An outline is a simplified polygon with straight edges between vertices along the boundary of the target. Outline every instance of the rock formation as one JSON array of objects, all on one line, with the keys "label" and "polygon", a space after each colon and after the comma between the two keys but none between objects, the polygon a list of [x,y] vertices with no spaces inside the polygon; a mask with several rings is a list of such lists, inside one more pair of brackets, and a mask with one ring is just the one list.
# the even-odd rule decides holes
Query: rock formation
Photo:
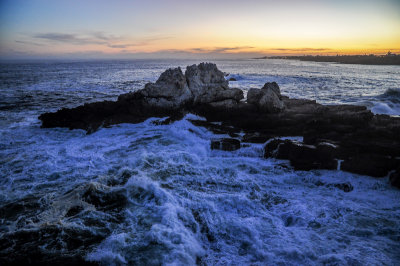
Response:
[{"label": "rock formation", "polygon": [[255,105],[262,111],[270,113],[275,113],[280,112],[284,110],[285,106],[282,100],[282,98],[278,84],[275,82],[267,83],[260,89],[253,88],[248,91],[247,98],[247,102]]},{"label": "rock formation", "polygon": [[[400,166],[400,118],[373,114],[365,106],[339,105],[324,106],[312,100],[294,99],[281,95],[279,87],[275,82],[267,83],[260,89],[249,89],[246,102],[242,101],[243,93],[240,89],[230,88],[222,72],[218,70],[215,64],[204,63],[187,67],[184,75],[180,68],[166,70],[155,83],[149,83],[141,90],[119,96],[116,102],[107,101],[88,104],[71,109],[62,109],[54,113],[41,114],[42,127],[63,127],[85,129],[89,133],[100,127],[121,123],[139,123],[150,117],[170,117],[162,123],[167,123],[181,118],[189,112],[205,117],[207,121],[199,120],[190,121],[195,125],[205,127],[218,134],[229,134],[233,139],[214,140],[210,146],[214,149],[233,150],[241,148],[240,142],[250,142],[265,143],[265,157],[272,157],[289,160],[294,168],[299,170],[322,169],[337,169],[339,165],[342,170],[364,175],[383,177]],[[275,139],[283,136],[303,136],[303,142]],[[399,186],[398,170],[392,174],[392,185]],[[242,138],[238,133],[244,133]]]},{"label": "rock formation", "polygon": [[228,82],[225,78],[223,73],[219,70],[217,68],[215,64],[206,63],[202,63],[197,65],[188,66],[185,73],[186,78],[188,86],[194,97],[193,102],[195,104],[205,104],[214,103],[214,105],[221,106],[220,102],[225,102],[230,104],[234,101],[238,102],[243,98],[243,94],[242,90],[235,88],[229,89]]},{"label": "rock formation", "polygon": [[186,79],[180,68],[176,68],[174,69],[169,69],[162,73],[158,79],[155,83],[147,83],[143,89],[137,92],[125,94],[120,96],[118,100],[128,100],[133,99],[140,100],[142,105],[166,109],[177,109],[182,107],[187,104],[190,104],[193,100],[193,95],[187,84]]}]

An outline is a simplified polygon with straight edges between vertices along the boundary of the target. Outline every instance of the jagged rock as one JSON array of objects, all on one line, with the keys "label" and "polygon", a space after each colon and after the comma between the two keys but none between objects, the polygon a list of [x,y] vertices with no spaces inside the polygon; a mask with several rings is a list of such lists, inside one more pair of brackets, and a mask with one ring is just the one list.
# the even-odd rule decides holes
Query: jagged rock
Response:
[{"label": "jagged rock", "polygon": [[211,149],[215,149],[227,151],[233,151],[239,149],[241,145],[240,141],[236,139],[232,138],[222,138],[224,139],[212,140],[211,143]]},{"label": "jagged rock", "polygon": [[261,110],[268,113],[277,113],[282,111],[285,109],[285,105],[282,99],[280,92],[279,86],[274,82],[270,83],[266,83],[262,89],[255,89],[253,88],[248,91],[247,98],[247,102],[255,105]]},{"label": "jagged rock", "polygon": [[141,99],[142,104],[146,105],[150,107],[152,106],[165,109],[170,108],[180,108],[185,105],[191,103],[193,100],[193,96],[187,84],[186,79],[180,67],[172,69],[169,69],[162,73],[158,79],[155,83],[147,83],[143,89],[136,92],[119,97],[119,100],[128,99],[131,97],[134,99]]},{"label": "jagged rock", "polygon": [[203,63],[196,65],[188,66],[185,73],[186,78],[188,86],[194,97],[194,104],[202,104],[221,101],[229,99],[236,100],[237,102],[243,99],[243,94],[242,90],[235,88],[229,88],[228,83],[224,76],[223,72],[220,71],[215,64],[207,63]]}]

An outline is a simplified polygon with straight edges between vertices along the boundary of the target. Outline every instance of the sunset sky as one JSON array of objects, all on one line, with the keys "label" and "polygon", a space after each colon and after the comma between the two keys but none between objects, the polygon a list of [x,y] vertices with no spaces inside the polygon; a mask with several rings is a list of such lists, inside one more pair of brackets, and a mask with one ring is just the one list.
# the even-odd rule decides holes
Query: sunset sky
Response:
[{"label": "sunset sky", "polygon": [[309,0],[305,1],[293,0],[249,0],[245,1],[189,0],[115,0],[111,1],[79,0],[58,1],[52,0],[0,0],[0,59],[23,58],[192,58],[196,57],[245,58],[263,55],[312,54],[352,54],[400,52],[400,0]]}]

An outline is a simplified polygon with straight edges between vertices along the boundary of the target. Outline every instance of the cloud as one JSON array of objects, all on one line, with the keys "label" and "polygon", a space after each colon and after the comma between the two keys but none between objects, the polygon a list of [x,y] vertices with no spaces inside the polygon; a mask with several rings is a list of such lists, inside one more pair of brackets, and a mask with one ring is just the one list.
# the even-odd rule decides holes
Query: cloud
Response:
[{"label": "cloud", "polygon": [[43,46],[43,44],[29,41],[17,40],[14,41],[17,43],[31,45],[39,46]]},{"label": "cloud", "polygon": [[310,52],[327,51],[332,51],[332,49],[328,48],[269,48],[268,50],[274,51],[291,52]]},{"label": "cloud", "polygon": [[143,37],[137,38],[135,42],[128,41],[128,37],[115,36],[107,34],[103,32],[90,32],[86,34],[59,33],[51,32],[49,33],[44,33],[34,34],[32,37],[36,39],[46,40],[44,41],[58,42],[76,45],[85,45],[92,44],[103,45],[112,48],[124,49],[126,48],[138,46],[145,46],[157,41],[162,40],[173,38],[170,36],[161,36]]},{"label": "cloud", "polygon": [[94,34],[90,36],[80,36],[76,34],[58,33],[43,33],[39,34],[36,34],[33,36],[34,38],[47,40],[66,43],[74,44],[78,45],[91,44],[107,44],[107,42],[104,38],[106,37]]},{"label": "cloud", "polygon": [[204,48],[192,48],[187,50],[183,50],[186,52],[201,53],[224,53],[237,52],[242,50],[246,50],[255,48],[256,47],[248,46],[237,46],[235,47],[222,47]]}]

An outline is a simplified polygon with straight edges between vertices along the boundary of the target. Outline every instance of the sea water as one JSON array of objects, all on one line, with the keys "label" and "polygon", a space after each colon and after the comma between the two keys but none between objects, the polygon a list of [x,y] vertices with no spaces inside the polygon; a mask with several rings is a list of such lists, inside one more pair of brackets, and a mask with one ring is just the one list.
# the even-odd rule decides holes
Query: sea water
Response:
[{"label": "sea water", "polygon": [[[67,260],[76,257],[106,265],[136,264],[141,265],[277,265],[398,265],[400,261],[400,191],[390,186],[387,177],[380,179],[343,172],[326,170],[294,171],[286,160],[262,159],[263,144],[246,144],[235,152],[210,150],[210,140],[219,136],[203,128],[194,126],[189,120],[202,118],[191,114],[169,125],[159,125],[160,118],[151,118],[140,124],[123,124],[101,129],[88,136],[83,130],[69,130],[64,128],[42,129],[37,117],[42,113],[102,100],[116,100],[119,94],[140,89],[148,82],[155,81],[166,68],[179,66],[184,70],[186,66],[200,61],[174,60],[134,60],[120,61],[1,63],[0,69],[0,262],[17,261],[23,257]],[[276,81],[280,85],[282,94],[297,98],[308,98],[324,104],[350,104],[365,105],[375,113],[400,115],[400,66],[371,66],[279,60],[227,60],[213,62],[232,79],[229,86],[243,89],[245,95],[249,88],[260,88],[266,82]],[[344,185],[352,189],[340,189]]]}]

